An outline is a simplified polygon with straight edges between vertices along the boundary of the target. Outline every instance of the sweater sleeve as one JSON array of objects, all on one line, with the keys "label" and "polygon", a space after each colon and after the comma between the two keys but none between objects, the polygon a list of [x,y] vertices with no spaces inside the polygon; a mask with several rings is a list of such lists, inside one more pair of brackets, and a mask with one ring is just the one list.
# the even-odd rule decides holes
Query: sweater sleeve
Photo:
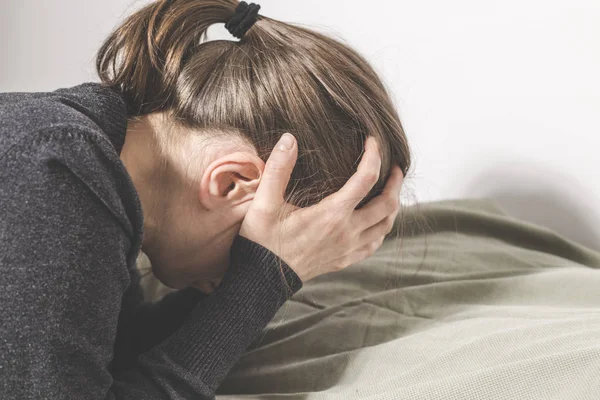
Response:
[{"label": "sweater sleeve", "polygon": [[191,287],[170,293],[157,302],[144,302],[140,286],[135,289],[134,301],[135,305],[129,313],[120,317],[115,345],[113,363],[113,370],[117,371],[129,368],[136,363],[139,355],[148,351],[166,339],[181,327],[191,312],[199,302],[205,299],[209,295]]},{"label": "sweater sleeve", "polygon": [[[131,258],[132,239],[123,223],[101,193],[104,188],[86,182],[64,159],[55,147],[57,136],[49,133],[12,147],[0,160],[0,242],[4,251],[0,254],[0,324],[1,361],[0,376],[4,399],[40,398],[133,399],[212,399],[219,384],[248,347],[292,293],[300,289],[302,283],[294,272],[272,253],[253,242],[238,235],[231,251],[231,264],[218,288],[193,308],[181,326],[161,342],[139,355],[129,368],[113,372],[111,367],[121,300],[130,283],[129,267]],[[62,149],[78,149],[79,158],[87,151],[87,139],[73,131],[65,134],[63,129],[60,136]],[[105,158],[97,155],[86,157],[87,168],[101,172]]]},{"label": "sweater sleeve", "polygon": [[136,398],[142,394],[148,398],[149,393],[138,392],[139,388],[129,382],[140,379],[139,370],[143,371],[144,376],[168,394],[167,398],[182,398],[213,399],[217,388],[248,347],[258,336],[285,301],[302,287],[302,283],[294,271],[275,255],[255,242],[238,235],[231,249],[231,262],[225,276],[217,289],[197,304],[181,327],[166,339],[150,350],[138,356],[135,367],[119,372],[124,379],[115,386],[116,398]]}]

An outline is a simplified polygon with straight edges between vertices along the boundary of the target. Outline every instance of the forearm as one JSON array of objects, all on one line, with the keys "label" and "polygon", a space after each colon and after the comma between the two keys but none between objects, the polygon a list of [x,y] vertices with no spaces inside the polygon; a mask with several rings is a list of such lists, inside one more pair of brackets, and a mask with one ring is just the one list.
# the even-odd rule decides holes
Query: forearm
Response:
[{"label": "forearm", "polygon": [[165,340],[180,328],[198,303],[207,297],[207,294],[190,287],[179,291],[169,293],[159,301],[155,303],[143,302],[129,314],[121,317],[117,333],[113,363],[113,370],[117,373],[135,365],[138,356],[148,351]]},{"label": "forearm", "polygon": [[[250,344],[254,341],[285,301],[302,287],[302,282],[288,266],[283,264],[285,280],[279,267],[280,261],[274,254],[253,242],[238,236],[232,248],[231,265],[218,288],[196,306],[180,329],[163,342],[139,357],[138,361],[155,380],[164,381],[164,371],[179,371],[192,378],[197,391],[201,386],[213,393]],[[167,379],[171,384],[183,378],[173,375]]]}]

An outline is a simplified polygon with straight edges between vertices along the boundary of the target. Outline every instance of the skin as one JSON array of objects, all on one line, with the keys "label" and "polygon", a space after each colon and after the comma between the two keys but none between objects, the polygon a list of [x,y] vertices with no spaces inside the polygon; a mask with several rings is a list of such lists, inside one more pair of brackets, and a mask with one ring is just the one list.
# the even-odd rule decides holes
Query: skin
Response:
[{"label": "skin", "polygon": [[233,135],[222,137],[205,133],[178,135],[178,141],[167,141],[166,115],[154,112],[129,122],[121,158],[139,194],[144,216],[144,237],[142,249],[150,259],[155,276],[168,287],[179,289],[191,286],[207,293],[215,290],[229,265],[229,251],[235,237],[239,234],[262,245],[280,257],[305,281],[321,274],[339,270],[371,255],[382,244],[384,235],[389,232],[399,209],[399,194],[404,176],[396,166],[383,193],[358,211],[354,209],[379,178],[380,161],[376,141],[369,140],[357,172],[341,190],[312,207],[300,209],[284,203],[283,195],[297,157],[297,145],[292,135],[291,149],[277,144],[266,164],[258,157],[254,147]]}]

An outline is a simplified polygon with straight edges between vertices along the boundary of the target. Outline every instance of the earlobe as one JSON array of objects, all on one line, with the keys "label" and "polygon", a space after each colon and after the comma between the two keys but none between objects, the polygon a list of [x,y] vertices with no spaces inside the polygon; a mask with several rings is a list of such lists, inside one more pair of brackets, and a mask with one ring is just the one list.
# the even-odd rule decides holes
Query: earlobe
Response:
[{"label": "earlobe", "polygon": [[252,200],[258,188],[264,167],[264,162],[258,157],[252,154],[245,152],[231,153],[212,162],[204,172],[200,187],[200,200],[203,206],[208,209],[218,209],[234,207]]}]

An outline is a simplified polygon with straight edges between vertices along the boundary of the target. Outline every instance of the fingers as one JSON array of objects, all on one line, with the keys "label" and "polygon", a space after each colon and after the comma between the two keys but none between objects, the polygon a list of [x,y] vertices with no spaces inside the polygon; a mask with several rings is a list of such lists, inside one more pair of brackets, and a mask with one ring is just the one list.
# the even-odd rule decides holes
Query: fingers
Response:
[{"label": "fingers", "polygon": [[374,198],[359,210],[355,210],[356,225],[358,229],[365,230],[376,224],[391,214],[396,213],[399,207],[400,202],[399,197],[403,182],[403,174],[399,166],[394,166],[383,191],[380,195]]},{"label": "fingers", "polygon": [[367,245],[380,239],[381,239],[391,232],[395,221],[398,214],[398,210],[397,210],[375,225],[366,230],[359,235],[359,244]]},{"label": "fingers", "polygon": [[349,255],[346,261],[347,266],[355,264],[364,260],[374,254],[381,246],[383,243],[384,239],[383,237],[362,247],[356,250],[356,251]]},{"label": "fingers", "polygon": [[360,202],[365,197],[366,197],[378,180],[381,166],[381,159],[378,144],[374,137],[371,136],[367,138],[365,145],[365,151],[356,172],[339,191],[329,196],[329,201],[335,202],[338,207],[353,210]]},{"label": "fingers", "polygon": [[290,179],[291,174],[296,163],[298,150],[294,136],[286,132],[281,138],[275,147],[266,163],[262,178],[254,199],[254,203],[257,203],[264,211],[271,212],[277,212],[284,206],[284,202],[285,191]]},{"label": "fingers", "polygon": [[340,263],[336,266],[335,271],[341,270],[351,265],[359,262],[374,254],[382,245],[388,233],[391,232],[397,213],[391,215],[359,236],[355,249],[345,256]]}]

